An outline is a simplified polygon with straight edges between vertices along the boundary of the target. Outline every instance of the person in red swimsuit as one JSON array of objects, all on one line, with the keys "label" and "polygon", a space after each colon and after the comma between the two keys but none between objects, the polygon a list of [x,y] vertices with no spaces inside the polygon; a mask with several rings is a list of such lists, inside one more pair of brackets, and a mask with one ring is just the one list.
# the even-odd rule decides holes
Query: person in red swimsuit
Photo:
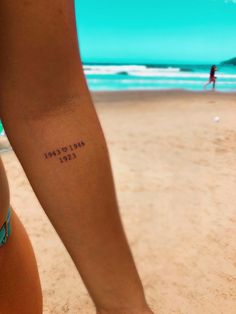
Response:
[{"label": "person in red swimsuit", "polygon": [[215,75],[215,72],[219,69],[217,69],[216,65],[212,65],[210,72],[209,80],[204,86],[206,89],[206,86],[212,83],[213,83],[213,85],[212,89],[215,90],[215,86],[216,80],[217,79]]}]

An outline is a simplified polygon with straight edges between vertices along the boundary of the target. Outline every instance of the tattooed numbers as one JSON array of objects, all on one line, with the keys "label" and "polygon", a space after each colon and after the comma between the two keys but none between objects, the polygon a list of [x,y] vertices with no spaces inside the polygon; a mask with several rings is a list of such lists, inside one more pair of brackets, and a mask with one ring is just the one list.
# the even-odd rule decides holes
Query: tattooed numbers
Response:
[{"label": "tattooed numbers", "polygon": [[56,158],[60,163],[66,163],[75,159],[76,159],[80,149],[82,149],[85,145],[84,141],[79,141],[81,142],[78,142],[64,146],[58,147],[54,149],[43,154],[44,155],[44,159],[47,159],[48,160]]}]

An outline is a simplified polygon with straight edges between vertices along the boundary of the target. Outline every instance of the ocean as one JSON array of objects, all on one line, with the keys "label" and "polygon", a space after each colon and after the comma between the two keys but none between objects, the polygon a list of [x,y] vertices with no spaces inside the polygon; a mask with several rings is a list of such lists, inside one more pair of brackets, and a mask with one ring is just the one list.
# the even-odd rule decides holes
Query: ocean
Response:
[{"label": "ocean", "polygon": [[[209,73],[211,65],[183,65],[179,64],[173,65],[129,65],[93,64],[84,64],[84,70],[90,90],[95,91],[111,91],[134,90],[163,90],[180,89],[194,91],[204,91],[204,84],[209,80]],[[217,79],[216,84],[216,90],[223,92],[236,92],[236,66],[230,65],[219,65],[216,74]],[[208,85],[206,90],[212,90],[212,85]]]}]

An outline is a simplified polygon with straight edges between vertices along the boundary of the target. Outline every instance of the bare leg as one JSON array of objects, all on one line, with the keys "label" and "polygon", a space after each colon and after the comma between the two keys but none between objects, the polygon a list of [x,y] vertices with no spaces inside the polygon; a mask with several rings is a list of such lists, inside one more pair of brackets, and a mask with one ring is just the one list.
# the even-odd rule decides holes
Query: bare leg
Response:
[{"label": "bare leg", "polygon": [[[37,266],[35,258],[31,244],[23,226],[13,209],[12,210],[11,223],[12,233],[7,242],[7,243],[0,247],[0,313],[5,314],[42,314],[42,294]],[[9,206],[9,188],[5,171],[0,157],[0,227],[5,220]]]},{"label": "bare leg", "polygon": [[22,224],[12,208],[12,217],[11,221],[12,233],[7,242],[7,243],[0,247],[0,313],[9,314],[42,314],[43,309],[42,294],[39,276],[36,261],[30,241]]},{"label": "bare leg", "polygon": [[206,89],[206,87],[212,82],[208,81],[204,86],[204,89]]},{"label": "bare leg", "polygon": [[213,84],[213,88],[211,89],[215,90],[216,79],[215,81],[214,79]]}]

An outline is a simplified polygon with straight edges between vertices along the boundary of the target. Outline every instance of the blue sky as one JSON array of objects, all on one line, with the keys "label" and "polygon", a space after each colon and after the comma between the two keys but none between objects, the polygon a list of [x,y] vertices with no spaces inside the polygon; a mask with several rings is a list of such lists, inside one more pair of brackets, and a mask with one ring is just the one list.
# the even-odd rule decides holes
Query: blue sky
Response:
[{"label": "blue sky", "polygon": [[187,63],[199,63],[203,64],[210,63],[217,63],[236,56],[236,0],[163,0],[121,0],[117,1],[105,0],[75,0],[76,6],[76,15],[80,47],[83,61],[94,63],[98,62],[109,63]]}]

